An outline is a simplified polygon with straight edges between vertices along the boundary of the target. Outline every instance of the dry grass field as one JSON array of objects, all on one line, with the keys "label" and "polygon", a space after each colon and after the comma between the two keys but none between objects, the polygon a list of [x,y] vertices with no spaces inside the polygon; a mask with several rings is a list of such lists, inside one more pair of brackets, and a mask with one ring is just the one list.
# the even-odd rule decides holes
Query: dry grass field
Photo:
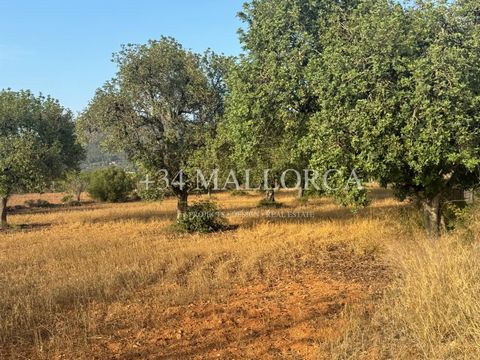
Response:
[{"label": "dry grass field", "polygon": [[[172,198],[158,203],[92,204],[68,208],[60,207],[20,211],[9,218],[14,227],[0,234],[0,358],[27,359],[384,359],[480,359],[480,272],[477,227],[469,225],[437,243],[426,239],[411,206],[394,201],[386,191],[375,190],[373,205],[354,214],[324,198],[312,199],[307,203],[297,202],[291,193],[279,194],[279,200],[285,204],[284,208],[269,210],[256,208],[260,195],[236,197],[225,194],[216,195],[216,200],[234,229],[216,234],[183,234],[173,231],[171,224],[175,217],[175,202]],[[62,195],[44,194],[28,196],[56,202]],[[12,199],[12,204],[22,204],[28,195]]]}]

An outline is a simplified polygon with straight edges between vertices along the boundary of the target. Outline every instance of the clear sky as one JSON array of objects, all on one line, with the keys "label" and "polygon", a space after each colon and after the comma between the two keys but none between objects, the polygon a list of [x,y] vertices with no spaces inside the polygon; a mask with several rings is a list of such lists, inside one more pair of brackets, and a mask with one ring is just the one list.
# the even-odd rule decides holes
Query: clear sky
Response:
[{"label": "clear sky", "polygon": [[96,88],[100,86],[115,73],[115,65],[110,61],[112,53],[119,50],[121,43],[143,43],[150,39],[158,39],[161,35],[172,36],[186,47],[201,52],[207,48],[230,55],[237,55],[241,50],[236,31],[241,25],[235,14],[241,10],[243,0],[105,0],[0,0],[0,88],[30,89],[36,93],[48,94],[60,100],[62,104],[76,112],[82,110],[94,94]]}]

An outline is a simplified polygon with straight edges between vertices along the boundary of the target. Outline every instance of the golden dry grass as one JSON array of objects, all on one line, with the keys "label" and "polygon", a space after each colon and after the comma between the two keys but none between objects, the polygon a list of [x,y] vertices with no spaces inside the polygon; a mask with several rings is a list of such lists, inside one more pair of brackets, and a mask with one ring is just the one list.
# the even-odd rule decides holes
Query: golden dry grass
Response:
[{"label": "golden dry grass", "polygon": [[[237,286],[242,286],[255,280],[277,279],[284,270],[293,273],[308,269],[319,272],[332,266],[327,248],[333,244],[343,253],[355,256],[371,256],[384,241],[395,234],[395,221],[386,221],[383,216],[401,205],[389,199],[381,200],[357,216],[325,199],[316,200],[306,205],[297,205],[288,193],[279,198],[289,206],[279,210],[259,210],[255,206],[260,196],[232,197],[222,193],[217,199],[222,210],[226,211],[230,223],[239,225],[238,230],[208,235],[178,234],[169,229],[174,216],[175,203],[172,199],[159,203],[96,204],[59,211],[56,209],[10,216],[11,224],[34,224],[38,226],[22,231],[13,231],[0,234],[0,310],[0,343],[12,354],[26,348],[37,356],[47,356],[64,352],[81,353],[102,330],[96,315],[90,313],[91,309],[101,307],[105,310],[116,301],[134,301],[137,294],[151,287],[158,289],[154,295],[158,306],[187,304]],[[286,217],[292,211],[313,213],[313,218]]]},{"label": "golden dry grass", "polygon": [[[12,196],[9,200],[8,204],[9,206],[24,205],[25,201],[30,200],[36,200],[38,199],[46,201],[53,204],[60,204],[61,200],[65,193],[32,193],[28,194],[22,194]],[[87,196],[82,196],[85,197]]]},{"label": "golden dry grass", "polygon": [[339,359],[480,359],[480,265],[478,261],[480,254],[480,212],[473,208],[471,216],[466,225],[439,240],[429,239],[419,230],[403,242],[389,243],[389,249],[386,255],[390,258],[389,263],[395,266],[392,270],[396,275],[392,282],[387,288],[383,297],[378,303],[374,312],[368,307],[355,307],[344,313],[348,326],[343,337],[332,346],[332,357]]},{"label": "golden dry grass", "polygon": [[[77,208],[49,209],[10,216],[10,223],[35,225],[0,234],[0,357],[11,358],[210,358],[389,358],[454,358],[459,358],[478,345],[478,310],[476,277],[480,272],[474,260],[476,252],[450,242],[434,245],[424,237],[407,205],[396,202],[388,193],[376,190],[374,204],[355,215],[326,199],[315,199],[305,204],[297,203],[291,194],[280,194],[279,199],[287,205],[283,209],[263,210],[255,208],[260,196],[233,197],[226,194],[217,195],[216,200],[235,230],[214,234],[178,234],[170,226],[175,216],[175,201],[171,199],[158,203],[94,204]],[[375,302],[389,277],[394,278],[384,298]]]}]

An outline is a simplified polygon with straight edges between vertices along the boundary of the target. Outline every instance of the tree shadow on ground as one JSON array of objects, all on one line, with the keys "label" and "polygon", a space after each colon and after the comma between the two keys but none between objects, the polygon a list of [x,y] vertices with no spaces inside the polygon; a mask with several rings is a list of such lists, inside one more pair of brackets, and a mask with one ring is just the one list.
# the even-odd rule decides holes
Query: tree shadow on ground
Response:
[{"label": "tree shadow on ground", "polygon": [[58,212],[71,211],[81,211],[99,209],[101,204],[90,201],[87,202],[82,202],[78,204],[73,205],[65,204],[49,204],[45,206],[39,207],[31,207],[23,205],[8,206],[7,210],[9,215],[37,214],[42,214]]},{"label": "tree shadow on ground", "polygon": [[129,214],[121,213],[112,213],[95,215],[91,217],[88,221],[94,224],[100,223],[121,222],[136,221],[141,222],[145,222],[168,220],[174,221],[176,218],[176,212],[167,210],[133,210],[127,213]]},{"label": "tree shadow on ground", "polygon": [[390,214],[396,213],[401,209],[411,208],[411,204],[399,204],[397,205],[378,205],[374,207],[361,209],[354,213],[351,209],[341,207],[326,210],[318,207],[294,207],[275,209],[261,209],[248,207],[244,207],[230,210],[230,209],[223,211],[226,216],[242,217],[241,227],[250,227],[263,222],[267,222],[277,224],[306,224],[330,222],[345,223],[355,220],[372,219],[380,219]]},{"label": "tree shadow on ground", "polygon": [[52,223],[30,223],[26,224],[11,224],[7,226],[9,227],[2,229],[0,229],[0,233],[8,234],[9,233],[25,232],[34,231],[46,228],[52,226]]}]

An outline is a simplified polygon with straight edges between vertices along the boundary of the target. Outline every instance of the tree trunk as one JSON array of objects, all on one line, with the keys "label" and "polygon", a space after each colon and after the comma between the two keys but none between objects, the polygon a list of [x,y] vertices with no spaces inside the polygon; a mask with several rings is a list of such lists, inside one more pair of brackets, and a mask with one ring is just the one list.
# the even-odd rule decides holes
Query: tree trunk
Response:
[{"label": "tree trunk", "polygon": [[305,191],[303,190],[305,190],[303,186],[298,188],[297,199],[302,199],[304,197]]},{"label": "tree trunk", "polygon": [[436,238],[440,236],[442,232],[445,228],[444,220],[442,214],[442,198],[440,193],[434,197],[430,199],[425,199],[421,201],[422,206],[424,215],[424,225],[425,229],[429,235]]},{"label": "tree trunk", "polygon": [[3,197],[1,198],[0,199],[0,229],[5,229],[7,226],[7,205],[8,197]]},{"label": "tree trunk", "polygon": [[181,191],[177,193],[177,219],[181,219],[184,215],[186,212],[188,208],[188,192],[186,191]]},{"label": "tree trunk", "polygon": [[275,193],[274,189],[267,189],[265,195],[265,200],[269,202],[275,202]]},{"label": "tree trunk", "polygon": [[77,191],[76,194],[76,198],[77,202],[80,202],[81,201],[81,197],[82,191]]},{"label": "tree trunk", "polygon": [[302,199],[304,197],[305,191],[305,178],[301,176],[300,185],[298,188],[297,199]]}]

